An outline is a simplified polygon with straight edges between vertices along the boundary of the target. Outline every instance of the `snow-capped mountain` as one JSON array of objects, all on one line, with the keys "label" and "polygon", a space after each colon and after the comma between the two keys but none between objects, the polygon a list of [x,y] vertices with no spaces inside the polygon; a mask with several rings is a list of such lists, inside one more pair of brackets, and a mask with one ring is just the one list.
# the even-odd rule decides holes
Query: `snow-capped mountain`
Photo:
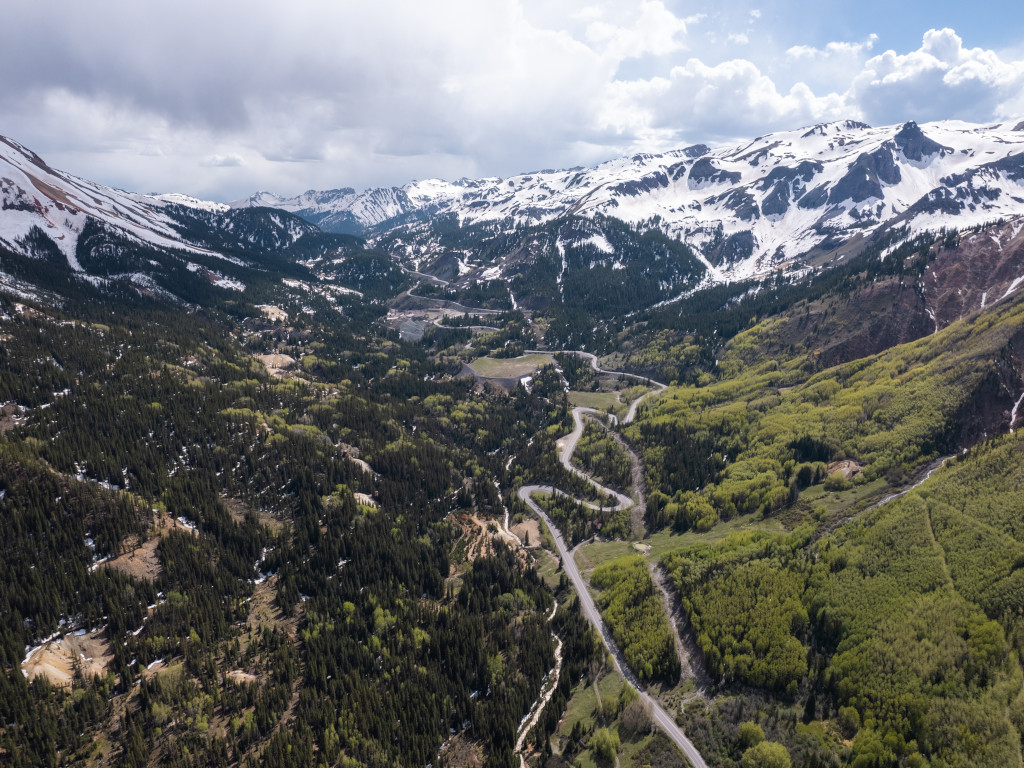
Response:
[{"label": "snow-capped mountain", "polygon": [[[476,180],[413,182],[397,189],[312,191],[288,200],[262,193],[232,206],[267,205],[283,208],[327,228],[366,229],[379,234],[403,225],[415,241],[417,229],[409,223],[440,214],[453,214],[463,225],[488,222],[522,225],[540,224],[568,214],[612,216],[630,223],[651,222],[666,233],[687,243],[712,264],[715,280],[736,279],[768,272],[800,256],[839,256],[848,242],[860,242],[880,228],[906,225],[912,234],[927,229],[966,227],[1024,213],[1024,123],[1012,122],[984,126],[951,121],[874,128],[858,122],[844,121],[762,136],[744,143],[715,148],[699,145],[660,154],[635,154],[596,166]],[[430,245],[422,229],[417,248]]]},{"label": "snow-capped mountain", "polygon": [[[140,195],[105,187],[54,169],[19,143],[0,137],[0,248],[25,256],[45,256],[87,279],[158,283],[182,291],[188,275],[197,275],[216,287],[239,291],[269,265],[300,264],[351,290],[382,292],[401,281],[378,261],[386,251],[407,270],[426,273],[458,290],[491,280],[505,281],[513,303],[540,310],[554,303],[600,305],[613,314],[671,301],[705,285],[769,274],[784,266],[799,271],[848,258],[881,234],[891,244],[925,230],[958,229],[1024,216],[1024,121],[984,126],[953,122],[877,127],[846,121],[773,134],[714,150],[703,144],[660,154],[639,154],[584,168],[453,182],[427,180],[384,189],[311,191],[287,200],[264,192],[229,205],[177,195]],[[362,242],[320,230],[364,232],[379,254],[347,264]]]},{"label": "snow-capped mountain", "polygon": [[359,233],[367,227],[394,219],[418,207],[403,189],[392,187],[375,189],[359,193],[350,188],[322,191],[311,190],[292,198],[282,198],[269,192],[261,191],[243,200],[232,202],[230,206],[236,209],[252,207],[271,207],[295,213],[326,231],[340,233]]},{"label": "snow-capped mountain", "polygon": [[207,253],[207,249],[184,243],[166,209],[174,204],[224,212],[228,209],[226,205],[195,200],[182,195],[150,196],[130,193],[97,184],[52,168],[36,154],[13,140],[0,136],[0,244],[17,253],[31,253],[30,239],[34,229],[41,231],[61,251],[74,271],[85,271],[78,259],[78,240],[90,219],[105,224],[131,240],[163,248],[182,249]]},{"label": "snow-capped mountain", "polygon": [[282,286],[279,275],[306,281],[314,275],[306,264],[324,262],[319,271],[322,289],[331,294],[388,291],[402,279],[400,270],[385,256],[362,256],[362,242],[352,237],[323,233],[317,226],[286,212],[267,207],[239,209],[178,194],[146,195],[130,193],[87,181],[51,167],[35,153],[11,139],[0,137],[0,290],[36,297],[48,291],[47,277],[34,284],[25,278],[25,265],[19,259],[44,263],[73,278],[76,285],[85,282],[99,288],[129,288],[149,295],[200,303],[231,293],[243,293],[255,280],[265,294],[269,286]]}]

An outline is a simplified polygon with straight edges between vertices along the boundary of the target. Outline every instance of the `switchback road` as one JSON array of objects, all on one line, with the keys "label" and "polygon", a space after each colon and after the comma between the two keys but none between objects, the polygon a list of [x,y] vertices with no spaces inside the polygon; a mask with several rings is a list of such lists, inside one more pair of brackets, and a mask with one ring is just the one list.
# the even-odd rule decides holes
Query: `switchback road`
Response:
[{"label": "switchback road", "polygon": [[[635,503],[633,499],[598,483],[587,473],[572,464],[571,458],[584,429],[583,413],[590,413],[598,416],[600,412],[592,408],[582,407],[575,407],[572,412],[574,423],[574,429],[569,435],[559,441],[562,445],[560,461],[567,470],[586,480],[601,492],[616,499],[616,505],[613,510],[627,509]],[[591,504],[586,505],[592,508],[598,508]]]},{"label": "switchback road", "polygon": [[[678,726],[673,716],[655,699],[648,694],[627,664],[610,631],[600,614],[583,578],[559,530],[545,512],[532,498],[532,493],[543,493],[569,495],[551,486],[530,485],[519,488],[518,496],[547,526],[551,533],[564,569],[578,595],[583,614],[596,629],[612,658],[616,668],[629,685],[634,688],[648,707],[653,721],[686,756],[694,768],[707,768],[707,764],[697,749]],[[584,413],[598,413],[594,409],[578,407],[573,409],[574,428],[562,444],[559,459],[565,468],[585,479],[604,493],[614,497],[617,504],[616,509],[624,509],[634,505],[634,500],[601,485],[571,464],[571,457],[582,434]],[[595,372],[626,377],[651,385],[657,393],[666,389],[666,385],[636,374],[605,370],[598,367],[596,355],[581,351],[569,352],[588,358]],[[631,423],[641,402],[650,392],[632,402],[621,424]],[[576,499],[586,506],[597,509],[597,505]],[[538,353],[536,350],[527,350],[526,354]]]}]

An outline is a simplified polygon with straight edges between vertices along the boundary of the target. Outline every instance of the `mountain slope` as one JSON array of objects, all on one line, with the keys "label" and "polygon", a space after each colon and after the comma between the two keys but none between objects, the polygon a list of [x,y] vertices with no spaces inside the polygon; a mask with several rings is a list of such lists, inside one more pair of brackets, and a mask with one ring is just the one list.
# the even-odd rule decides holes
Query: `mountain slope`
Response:
[{"label": "mountain slope", "polygon": [[346,234],[356,234],[371,226],[387,221],[414,209],[414,204],[403,190],[396,188],[381,188],[358,193],[350,187],[336,190],[319,191],[311,190],[292,198],[282,198],[269,192],[261,191],[244,200],[231,203],[232,208],[271,207],[299,214],[325,231]]},{"label": "mountain slope", "polygon": [[[365,242],[352,236],[327,233],[297,216],[272,208],[237,209],[176,194],[152,196],[129,193],[97,184],[52,168],[35,153],[12,140],[0,136],[0,251],[11,254],[0,261],[0,290],[38,298],[50,290],[53,276],[43,277],[37,268],[26,268],[25,258],[67,271],[75,280],[113,291],[125,284],[137,292],[206,305],[217,302],[212,295],[246,294],[262,301],[277,301],[276,294],[284,292],[282,277],[311,284],[333,303],[341,293],[393,295],[405,278],[386,256],[364,253]],[[315,262],[325,262],[314,275],[309,266]]]},{"label": "mountain slope", "polygon": [[[78,241],[89,217],[117,229],[135,241],[161,247],[183,248],[194,251],[208,252],[201,248],[183,243],[164,209],[170,203],[166,199],[129,193],[96,184],[52,168],[39,156],[11,139],[0,136],[0,244],[20,254],[32,249],[28,244],[34,227],[40,229],[57,247],[73,270],[84,271],[77,258]],[[226,206],[195,201],[195,205],[226,211]],[[170,201],[179,202],[191,200],[182,196],[170,196]]]},{"label": "mountain slope", "polygon": [[[258,206],[230,209],[177,196],[132,196],[62,174],[19,146],[5,142],[0,285],[0,522],[0,754],[5,765],[339,765],[514,764],[520,735],[582,761],[588,721],[618,733],[631,707],[597,681],[577,686],[605,656],[553,566],[542,577],[528,563],[554,563],[539,550],[507,549],[525,483],[581,481],[558,464],[555,438],[569,430],[572,395],[623,410],[639,390],[566,354],[524,386],[502,393],[455,374],[482,353],[518,354],[546,329],[549,348],[614,352],[607,369],[674,367],[665,393],[645,400],[623,433],[644,461],[648,564],[666,569],[716,685],[683,711],[687,731],[715,767],[736,765],[747,746],[740,722],[757,723],[801,765],[1019,765],[1024,705],[1019,664],[1024,547],[1019,498],[1024,450],[1018,431],[1024,399],[1024,218],[938,234],[914,235],[920,221],[951,227],[1013,207],[1019,154],[955,158],[931,129],[903,126],[849,148],[846,166],[794,158],[796,177],[784,184],[772,154],[734,161],[700,147],[674,155],[682,175],[665,186],[621,179],[587,194],[643,203],[699,178],[701,196],[747,186],[749,227],[770,215],[862,216],[840,239],[883,230],[871,243],[805,278],[699,287],[736,275],[760,231],[720,232],[700,254],[656,226],[580,206],[506,221],[478,186],[480,218],[442,208],[443,184],[380,196],[376,252],[356,237],[326,233],[287,211]],[[381,332],[382,301],[410,282],[393,257],[435,274],[401,301],[530,308],[538,313],[424,319],[426,344],[401,344]],[[916,172],[949,174],[891,219],[877,207]],[[602,537],[581,546],[581,556],[637,550],[603,514],[580,508]],[[670,753],[660,760],[640,728],[623,738],[622,765],[678,764]],[[66,666],[67,687],[28,681],[56,659]],[[825,129],[792,143],[839,141]],[[915,491],[908,486],[931,466],[936,476]],[[637,174],[664,161],[640,158]],[[817,243],[822,264],[833,241]],[[492,541],[490,520],[506,526]]]}]

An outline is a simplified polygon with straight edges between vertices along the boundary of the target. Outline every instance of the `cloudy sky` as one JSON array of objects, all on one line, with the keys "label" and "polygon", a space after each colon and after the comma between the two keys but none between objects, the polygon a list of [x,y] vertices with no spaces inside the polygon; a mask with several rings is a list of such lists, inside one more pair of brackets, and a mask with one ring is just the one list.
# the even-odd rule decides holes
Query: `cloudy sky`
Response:
[{"label": "cloudy sky", "polygon": [[133,0],[40,0],[5,5],[0,21],[0,134],[20,140],[55,166],[94,180],[135,191],[179,191],[210,199],[231,200],[263,188],[289,195],[311,188],[387,186],[429,177],[476,177],[591,164],[637,149],[653,151],[698,142],[712,143],[841,118],[858,118],[874,125],[949,118],[980,122],[1024,117],[1024,4],[1017,0],[955,1],[949,0],[715,0],[359,0],[219,0],[156,2]]}]

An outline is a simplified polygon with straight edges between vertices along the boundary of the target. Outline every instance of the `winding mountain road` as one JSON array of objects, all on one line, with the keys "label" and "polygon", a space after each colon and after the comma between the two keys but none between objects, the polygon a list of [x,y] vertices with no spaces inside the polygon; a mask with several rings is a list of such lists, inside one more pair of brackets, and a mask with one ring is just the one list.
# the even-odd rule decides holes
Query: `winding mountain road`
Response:
[{"label": "winding mountain road", "polygon": [[[600,412],[592,408],[584,407],[575,407],[572,412],[574,423],[574,429],[570,434],[559,441],[562,445],[560,460],[565,469],[587,481],[601,492],[616,499],[616,506],[612,508],[614,512],[633,506],[635,502],[632,498],[596,482],[589,474],[572,464],[571,458],[584,429],[583,414],[588,413],[598,415]],[[583,503],[590,508],[597,509],[599,506],[584,502]]]},{"label": "winding mountain road", "polygon": [[[708,768],[706,763],[694,745],[677,725],[673,716],[655,699],[646,692],[626,662],[609,629],[601,616],[582,576],[560,532],[548,515],[531,497],[535,493],[567,494],[551,486],[527,485],[518,489],[518,497],[548,526],[565,571],[578,594],[582,613],[598,632],[612,658],[616,668],[629,685],[633,687],[648,707],[653,721],[686,756],[694,768]],[[602,486],[571,464],[571,458],[583,430],[583,413],[597,413],[594,409],[579,407],[573,409],[574,429],[562,442],[559,460],[566,469],[584,478],[604,493],[615,496],[618,506],[614,509],[623,509],[633,505],[635,500]],[[575,352],[589,358],[595,371],[612,375],[621,373],[598,368],[596,357],[589,353]],[[632,422],[643,395],[632,404],[622,423]],[[634,374],[622,374],[649,383],[661,390],[666,389],[664,385]],[[591,508],[598,508],[589,502],[580,502]]]},{"label": "winding mountain road", "polygon": [[469,307],[457,302],[451,300],[434,297],[421,296],[412,292],[422,283],[422,281],[405,291],[405,296],[425,302],[434,302],[439,305],[432,309],[448,309],[465,314],[476,316],[481,315],[493,316],[502,314],[506,310],[502,310],[474,307]]}]

